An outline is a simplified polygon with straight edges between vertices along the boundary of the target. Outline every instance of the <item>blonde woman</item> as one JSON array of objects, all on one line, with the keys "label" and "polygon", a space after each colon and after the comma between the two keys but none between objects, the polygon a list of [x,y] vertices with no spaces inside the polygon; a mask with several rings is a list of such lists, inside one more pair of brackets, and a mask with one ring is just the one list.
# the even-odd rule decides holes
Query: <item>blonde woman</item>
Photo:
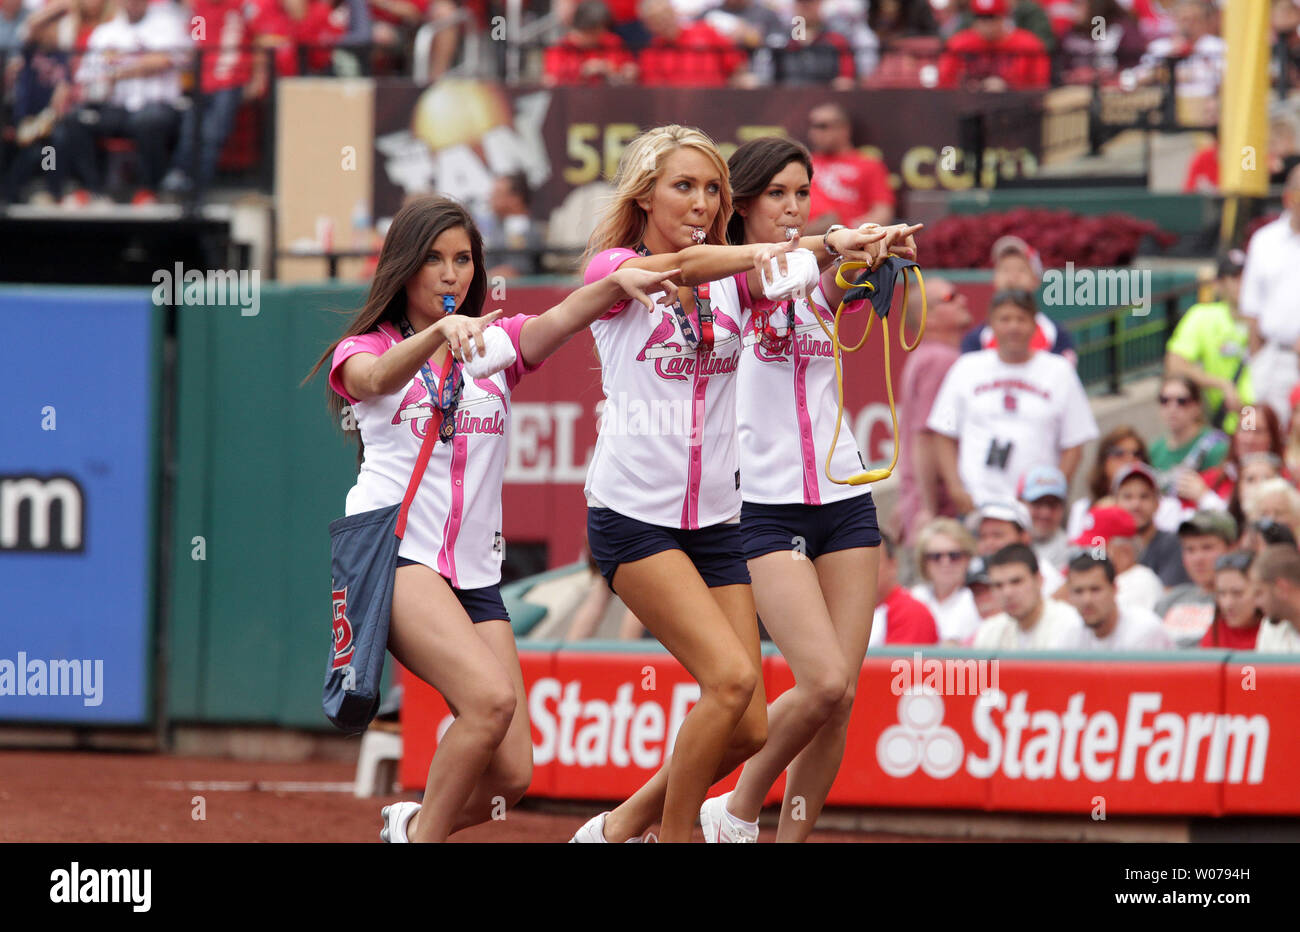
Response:
[{"label": "blonde woman", "polygon": [[[732,206],[728,167],[712,140],[698,129],[673,125],[648,130],[631,142],[619,163],[613,200],[589,241],[584,278],[590,284],[620,268],[679,270],[676,304],[666,309],[620,301],[591,326],[600,360],[606,405],[586,484],[589,547],[606,580],[634,614],[699,683],[701,694],[677,733],[671,760],[625,803],[588,821],[572,838],[577,842],[623,842],[637,839],[662,817],[661,841],[689,841],[708,788],[763,746],[767,733],[766,701],[761,679],[756,613],[739,528],[741,501],[736,431],[735,377],[741,349],[741,311],[736,278],[797,246],[812,250],[826,267],[836,254],[869,262],[877,257],[867,246],[884,238],[884,233],[845,229],[777,244],[724,245]],[[651,410],[670,413],[666,423],[644,424],[636,418],[647,399]]]},{"label": "blonde woman", "polygon": [[929,608],[938,627],[941,643],[965,645],[970,643],[982,619],[966,581],[971,559],[975,553],[975,540],[966,528],[954,519],[941,517],[928,522],[919,533],[915,548],[916,563],[923,581],[911,589],[911,594]]}]

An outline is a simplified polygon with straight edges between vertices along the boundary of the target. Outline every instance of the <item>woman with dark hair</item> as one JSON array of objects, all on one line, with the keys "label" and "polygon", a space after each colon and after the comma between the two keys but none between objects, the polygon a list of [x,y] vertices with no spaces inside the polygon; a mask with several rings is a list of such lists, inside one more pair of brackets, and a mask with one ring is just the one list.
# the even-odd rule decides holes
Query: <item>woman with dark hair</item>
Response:
[{"label": "woman with dark hair", "polygon": [[[1252,453],[1270,453],[1285,463],[1285,441],[1278,415],[1270,405],[1260,402],[1245,408],[1238,427],[1230,439],[1228,454],[1222,463],[1201,473],[1200,478],[1206,489],[1226,501],[1233,501],[1236,486],[1240,479],[1243,458]],[[1285,468],[1279,472],[1284,475],[1288,474]],[[1233,515],[1240,520],[1240,514]]]},{"label": "woman with dark hair", "polygon": [[[812,251],[820,265],[829,266],[836,254],[877,262],[892,239],[885,231],[834,229],[824,236],[744,245],[725,244],[732,199],[729,169],[713,141],[696,128],[671,125],[647,130],[630,143],[619,162],[613,199],[589,241],[584,276],[593,283],[617,268],[681,269],[674,305],[649,316],[635,311],[635,302],[616,302],[591,326],[601,362],[606,405],[586,484],[589,544],[604,577],[640,621],[696,679],[702,692],[678,731],[670,760],[623,804],[593,817],[574,834],[575,843],[635,841],[661,815],[663,841],[689,841],[709,787],[762,747],[768,730],[756,614],[740,535],[741,481],[736,441],[736,370],[742,351],[738,283],[747,283],[745,273],[800,245]],[[627,399],[651,399],[652,410],[679,411],[678,427],[638,429]]]},{"label": "woman with dark hair", "polygon": [[1236,550],[1222,555],[1215,561],[1214,576],[1215,613],[1212,622],[1198,646],[1205,648],[1224,648],[1236,650],[1254,650],[1264,614],[1255,598],[1254,587],[1247,574],[1255,555],[1248,550]]},{"label": "woman with dark hair", "polygon": [[[513,806],[528,788],[532,771],[531,735],[524,686],[509,619],[498,589],[502,557],[501,492],[508,443],[509,397],[517,382],[615,301],[626,298],[646,302],[672,273],[626,269],[577,291],[541,315],[482,315],[486,286],[481,236],[462,205],[441,196],[420,196],[409,201],[392,220],[367,300],[339,339],[323,353],[307,379],[329,362],[329,406],[337,422],[346,402],[358,425],[363,455],[357,482],[346,497],[347,516],[400,503],[426,434],[441,411],[439,438],[412,503],[395,574],[388,648],[405,668],[440,692],[457,716],[439,740],[429,771],[423,804],[401,803],[386,808],[384,837],[391,841],[441,841],[455,831],[487,820],[500,797]],[[485,378],[465,378],[459,365],[485,350],[485,334],[493,327],[505,331],[515,362]]]},{"label": "woman with dark hair", "polygon": [[1188,472],[1196,474],[1220,464],[1228,456],[1229,440],[1227,435],[1205,423],[1200,386],[1184,375],[1166,375],[1161,384],[1158,396],[1161,416],[1168,431],[1156,439],[1150,448],[1151,466],[1165,477],[1167,490],[1172,491],[1182,476]]},{"label": "woman with dark hair", "polygon": [[[707,842],[753,841],[762,803],[781,773],[788,770],[777,842],[804,841],[811,832],[840,766],[859,673],[871,632],[881,540],[870,486],[832,483],[822,471],[829,452],[832,472],[843,477],[859,472],[863,461],[851,431],[837,429],[836,364],[827,331],[843,296],[833,265],[801,296],[776,303],[766,298],[758,271],[737,277],[743,342],[738,374],[737,415],[742,499],[740,530],[759,616],[794,674],[795,684],[768,706],[768,743],[746,762],[734,792],[706,800],[699,813]],[[797,237],[809,221],[812,159],[802,144],[770,136],[746,142],[729,159],[735,210],[728,225],[728,239],[735,244],[765,243]],[[920,229],[897,227],[904,238]]]},{"label": "woman with dark hair", "polygon": [[1130,425],[1121,425],[1113,429],[1099,439],[1095,458],[1087,479],[1090,497],[1081,497],[1072,504],[1068,517],[1066,533],[1070,541],[1078,538],[1084,531],[1090,509],[1114,504],[1111,490],[1114,479],[1121,469],[1135,462],[1149,463],[1149,456],[1144,438]]}]

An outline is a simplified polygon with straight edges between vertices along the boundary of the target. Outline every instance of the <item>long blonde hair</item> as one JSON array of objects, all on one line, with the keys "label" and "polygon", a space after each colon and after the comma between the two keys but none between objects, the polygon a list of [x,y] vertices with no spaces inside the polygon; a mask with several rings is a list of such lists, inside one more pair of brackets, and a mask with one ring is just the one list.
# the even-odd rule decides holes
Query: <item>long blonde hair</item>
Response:
[{"label": "long blonde hair", "polygon": [[696,149],[712,161],[721,181],[719,210],[706,233],[706,244],[725,244],[727,224],[732,212],[732,200],[728,165],[709,136],[697,128],[673,124],[646,130],[632,141],[622,155],[613,183],[615,190],[588,242],[581,264],[583,269],[597,253],[616,247],[633,247],[641,242],[647,227],[647,214],[637,202],[650,196],[663,173],[667,157],[678,148],[685,147]]}]

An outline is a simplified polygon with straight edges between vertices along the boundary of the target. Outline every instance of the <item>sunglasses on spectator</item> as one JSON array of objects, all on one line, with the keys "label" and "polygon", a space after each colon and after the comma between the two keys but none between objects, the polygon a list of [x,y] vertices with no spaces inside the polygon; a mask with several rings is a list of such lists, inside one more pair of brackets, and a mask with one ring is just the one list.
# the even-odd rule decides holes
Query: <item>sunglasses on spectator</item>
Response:
[{"label": "sunglasses on spectator", "polygon": [[1109,447],[1105,452],[1106,458],[1117,458],[1121,457],[1130,458],[1140,458],[1141,454],[1140,450],[1115,446],[1117,447]]},{"label": "sunglasses on spectator", "polygon": [[929,563],[938,563],[944,561],[956,563],[968,558],[969,555],[963,551],[937,551],[924,553],[924,560]]},{"label": "sunglasses on spectator", "polygon": [[1160,395],[1158,399],[1160,404],[1164,406],[1175,404],[1181,407],[1187,406],[1193,403],[1193,399],[1189,396],[1172,396]]},{"label": "sunglasses on spectator", "polygon": [[1253,561],[1254,555],[1251,551],[1234,551],[1222,555],[1216,559],[1214,566],[1215,571],[1233,570],[1244,573],[1249,569]]},{"label": "sunglasses on spectator", "polygon": [[810,128],[814,130],[823,130],[835,128],[839,123],[836,121],[820,121],[816,122],[810,122]]}]

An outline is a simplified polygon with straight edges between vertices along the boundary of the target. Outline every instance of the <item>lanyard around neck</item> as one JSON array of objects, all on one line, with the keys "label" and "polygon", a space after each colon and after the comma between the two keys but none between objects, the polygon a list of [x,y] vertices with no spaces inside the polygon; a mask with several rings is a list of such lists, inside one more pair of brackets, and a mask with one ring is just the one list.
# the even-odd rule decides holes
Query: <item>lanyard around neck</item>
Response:
[{"label": "lanyard around neck", "polygon": [[[440,378],[435,379],[431,366],[428,360],[421,364],[420,372],[430,399],[431,405],[442,413],[442,422],[439,431],[440,442],[448,442],[455,436],[455,415],[463,388],[463,378],[460,368],[455,362],[448,347],[447,357],[444,362]],[[399,328],[404,338],[412,338],[416,333],[404,315],[399,322]]]},{"label": "lanyard around neck", "polygon": [[[692,287],[701,331],[698,337],[679,300],[675,298],[672,307],[680,332],[688,347],[699,352],[708,352],[712,350],[714,341],[713,325],[714,315],[711,309],[709,283],[705,282]],[[639,244],[635,250],[642,258],[652,255],[643,244]]]}]

